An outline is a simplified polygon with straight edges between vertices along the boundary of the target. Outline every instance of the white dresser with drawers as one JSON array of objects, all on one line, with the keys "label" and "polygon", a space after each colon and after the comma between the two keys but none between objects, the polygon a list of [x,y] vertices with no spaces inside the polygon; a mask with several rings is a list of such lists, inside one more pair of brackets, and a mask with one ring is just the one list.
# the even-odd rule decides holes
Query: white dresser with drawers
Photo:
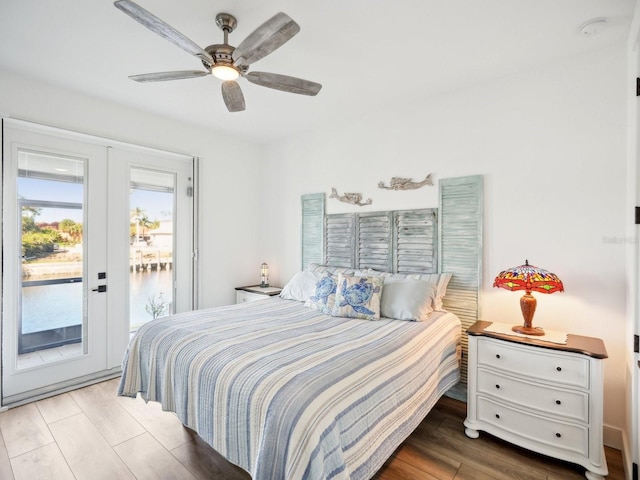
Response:
[{"label": "white dresser with drawers", "polygon": [[583,466],[586,470],[585,475],[589,480],[601,480],[608,472],[603,444],[603,360],[607,355],[604,343],[600,339],[569,334],[567,344],[557,344],[543,341],[541,337],[519,337],[487,332],[483,329],[492,323],[479,321],[467,330],[469,340],[467,417],[464,423],[466,436],[477,439],[480,431],[484,431],[524,448]]}]

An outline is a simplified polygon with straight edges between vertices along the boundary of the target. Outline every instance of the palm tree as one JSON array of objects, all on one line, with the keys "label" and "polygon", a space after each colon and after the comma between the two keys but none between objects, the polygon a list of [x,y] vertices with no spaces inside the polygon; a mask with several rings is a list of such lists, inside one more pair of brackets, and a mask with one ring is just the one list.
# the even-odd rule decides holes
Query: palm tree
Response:
[{"label": "palm tree", "polygon": [[83,225],[74,221],[70,219],[64,219],[59,223],[58,228],[59,230],[67,234],[71,240],[77,243],[81,241],[83,232]]},{"label": "palm tree", "polygon": [[69,233],[76,242],[81,242],[81,241],[83,234],[83,225],[80,223],[74,223],[74,225],[72,225]]},{"label": "palm tree", "polygon": [[[157,229],[160,225],[159,220],[151,221],[144,210],[139,207],[135,207],[130,214],[132,235],[136,234],[135,235],[135,241],[139,241],[141,233],[143,237],[147,232],[149,230]],[[139,230],[142,226],[142,232]]]}]

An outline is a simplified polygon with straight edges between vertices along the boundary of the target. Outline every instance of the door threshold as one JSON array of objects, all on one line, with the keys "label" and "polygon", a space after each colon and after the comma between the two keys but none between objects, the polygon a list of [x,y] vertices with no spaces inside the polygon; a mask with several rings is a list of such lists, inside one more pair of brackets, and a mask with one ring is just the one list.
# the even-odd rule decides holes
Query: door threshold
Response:
[{"label": "door threshold", "polygon": [[57,395],[107,380],[121,376],[121,367],[117,367],[112,369],[99,372],[45,387],[6,397],[3,397],[0,412],[9,409]]}]

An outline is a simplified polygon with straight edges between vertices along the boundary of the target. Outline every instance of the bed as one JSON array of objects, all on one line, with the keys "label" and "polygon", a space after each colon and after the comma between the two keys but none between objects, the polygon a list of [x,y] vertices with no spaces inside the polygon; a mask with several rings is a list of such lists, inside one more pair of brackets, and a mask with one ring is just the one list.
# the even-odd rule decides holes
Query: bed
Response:
[{"label": "bed", "polygon": [[[424,418],[442,394],[458,383],[461,376],[461,315],[447,307],[447,283],[455,299],[465,278],[464,270],[446,274],[424,273],[425,268],[410,261],[410,266],[397,268],[402,235],[389,231],[386,273],[372,269],[360,261],[380,263],[369,254],[375,251],[362,239],[371,233],[370,229],[356,227],[347,242],[357,251],[346,260],[339,257],[345,249],[335,245],[335,228],[323,247],[324,259],[335,266],[313,265],[299,273],[297,284],[306,276],[306,288],[288,289],[289,294],[254,302],[182,313],[154,320],[140,328],[131,341],[123,361],[123,374],[117,394],[160,402],[164,410],[175,412],[180,420],[228,460],[249,472],[254,480],[343,479],[369,479]],[[401,302],[385,303],[394,280],[420,287],[420,298],[407,311],[407,289],[399,290]],[[437,271],[434,229],[438,222],[429,221],[430,256],[419,256]],[[350,293],[362,293],[363,286],[369,286],[371,303],[363,304]],[[395,212],[383,212],[390,225],[401,225]],[[468,316],[468,293],[463,288],[462,316]],[[321,288],[327,279],[336,283],[330,296]],[[323,225],[330,225],[329,218],[321,212]],[[441,247],[449,241],[438,236]],[[339,224],[344,225],[343,216],[336,216]],[[424,285],[429,285],[429,293],[423,295]],[[378,244],[381,234],[372,235]],[[403,274],[400,268],[415,270]],[[377,216],[365,215],[366,222]]]},{"label": "bed", "polygon": [[459,352],[460,322],[454,314],[438,312],[426,322],[387,320],[370,321],[329,316],[295,301],[276,298],[220,308],[190,312],[156,320],[142,327],[132,341],[125,359],[119,394],[133,396],[140,392],[145,400],[160,402],[164,410],[175,412],[180,420],[231,462],[248,471],[255,480],[280,479],[366,479],[371,477],[404,439],[414,430],[440,396],[459,380]]}]

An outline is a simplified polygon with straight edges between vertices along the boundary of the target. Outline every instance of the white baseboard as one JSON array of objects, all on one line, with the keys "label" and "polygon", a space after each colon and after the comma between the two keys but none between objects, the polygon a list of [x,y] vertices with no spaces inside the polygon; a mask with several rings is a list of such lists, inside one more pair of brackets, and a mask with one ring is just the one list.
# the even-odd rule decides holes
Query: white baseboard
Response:
[{"label": "white baseboard", "polygon": [[622,430],[605,425],[603,427],[603,441],[604,445],[622,451],[624,443]]},{"label": "white baseboard", "polygon": [[625,479],[633,480],[633,458],[631,449],[631,445],[627,436],[627,435],[622,434],[622,442],[623,444],[621,450],[623,469],[624,467]]}]

